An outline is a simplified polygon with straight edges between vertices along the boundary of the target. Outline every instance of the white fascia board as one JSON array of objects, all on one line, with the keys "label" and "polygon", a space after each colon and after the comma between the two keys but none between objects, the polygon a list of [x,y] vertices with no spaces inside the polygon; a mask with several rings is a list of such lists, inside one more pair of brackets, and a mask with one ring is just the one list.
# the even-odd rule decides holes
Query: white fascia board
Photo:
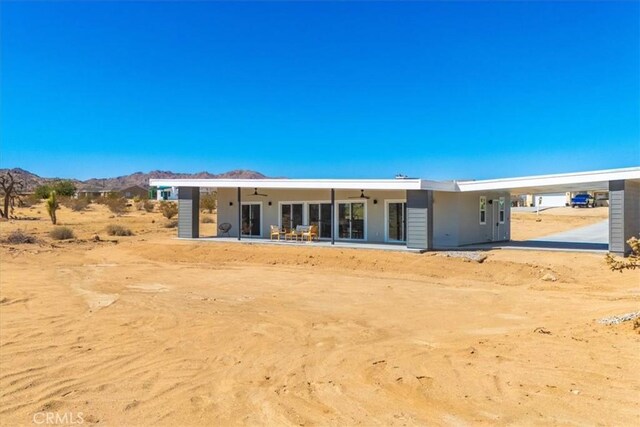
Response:
[{"label": "white fascia board", "polygon": [[457,186],[460,192],[479,191],[502,190],[522,190],[528,188],[543,192],[545,188],[552,188],[556,191],[562,191],[563,187],[567,187],[567,191],[581,184],[591,184],[600,187],[606,182],[618,180],[640,180],[640,167],[630,168],[596,171],[550,175],[546,175],[501,179],[484,180],[476,181],[458,181]]},{"label": "white fascia board", "polygon": [[363,180],[357,180],[345,179],[341,180],[321,179],[150,179],[150,186],[192,187],[215,188],[249,188],[272,189],[338,189],[361,190],[420,190],[422,186],[420,179],[397,179],[377,180],[373,179]]}]

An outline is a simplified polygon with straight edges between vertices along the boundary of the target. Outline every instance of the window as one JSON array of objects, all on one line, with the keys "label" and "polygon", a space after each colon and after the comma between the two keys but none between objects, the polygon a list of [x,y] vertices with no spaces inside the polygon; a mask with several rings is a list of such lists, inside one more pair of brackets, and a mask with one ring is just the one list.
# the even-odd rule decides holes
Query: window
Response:
[{"label": "window", "polygon": [[480,214],[479,218],[480,220],[480,224],[486,224],[486,197],[484,196],[480,196],[480,200],[479,205]]},{"label": "window", "polygon": [[500,197],[499,200],[499,222],[500,224],[504,224],[505,222],[505,197]]}]

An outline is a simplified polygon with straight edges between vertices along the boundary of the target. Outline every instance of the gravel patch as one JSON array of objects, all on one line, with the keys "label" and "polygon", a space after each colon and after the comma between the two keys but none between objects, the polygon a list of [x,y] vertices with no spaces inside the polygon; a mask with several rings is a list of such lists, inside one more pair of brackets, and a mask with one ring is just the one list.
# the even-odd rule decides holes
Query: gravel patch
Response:
[{"label": "gravel patch", "polygon": [[472,261],[480,263],[484,262],[488,256],[481,252],[465,251],[445,251],[438,254],[446,257],[458,258],[462,258],[466,261]]},{"label": "gravel patch", "polygon": [[621,315],[602,318],[602,319],[598,320],[598,323],[603,324],[610,325],[614,325],[633,320],[640,317],[640,311],[636,311],[638,312],[633,312]]}]

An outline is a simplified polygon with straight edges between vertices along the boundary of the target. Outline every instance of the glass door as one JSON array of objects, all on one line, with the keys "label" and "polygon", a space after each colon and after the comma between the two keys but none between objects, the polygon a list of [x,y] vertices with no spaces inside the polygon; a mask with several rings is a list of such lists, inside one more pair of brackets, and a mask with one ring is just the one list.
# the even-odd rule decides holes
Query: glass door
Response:
[{"label": "glass door", "polygon": [[406,241],[406,202],[389,202],[387,205],[387,240],[394,242],[402,242]]},{"label": "glass door", "polygon": [[299,204],[285,203],[286,204],[281,204],[280,221],[281,226],[284,230],[289,231],[296,228],[299,225],[303,225],[303,204]]},{"label": "glass door", "polygon": [[348,239],[365,240],[365,204],[362,202],[340,202],[338,205],[338,237],[341,239]]},{"label": "glass door", "polygon": [[242,204],[241,214],[242,230],[242,236],[261,237],[261,205],[258,203],[253,203],[249,204]]},{"label": "glass door", "polygon": [[307,206],[309,207],[309,225],[317,225],[319,233],[319,238],[331,238],[332,233],[331,226],[331,203],[311,203]]}]

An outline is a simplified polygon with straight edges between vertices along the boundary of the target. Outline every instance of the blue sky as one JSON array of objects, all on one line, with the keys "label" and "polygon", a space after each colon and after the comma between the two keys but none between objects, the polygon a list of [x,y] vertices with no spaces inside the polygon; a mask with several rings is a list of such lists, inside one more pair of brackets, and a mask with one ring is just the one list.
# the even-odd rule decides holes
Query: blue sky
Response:
[{"label": "blue sky", "polygon": [[41,175],[84,178],[109,176],[159,169],[187,172],[219,172],[238,168],[255,169],[271,176],[382,178],[400,173],[432,179],[485,178],[634,166],[640,164],[640,7],[638,2],[406,2],[256,2],[3,2],[1,6],[1,80],[0,167],[22,167]]}]

